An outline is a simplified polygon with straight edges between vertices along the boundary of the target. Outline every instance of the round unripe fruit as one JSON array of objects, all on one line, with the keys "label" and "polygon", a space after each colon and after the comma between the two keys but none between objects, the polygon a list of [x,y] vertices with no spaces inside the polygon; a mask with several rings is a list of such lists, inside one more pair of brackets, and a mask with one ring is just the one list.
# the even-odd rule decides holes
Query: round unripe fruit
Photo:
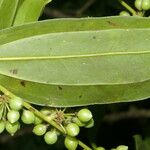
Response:
[{"label": "round unripe fruit", "polygon": [[37,125],[42,123],[42,119],[36,116],[35,115],[34,124]]},{"label": "round unripe fruit", "polygon": [[49,131],[44,135],[44,139],[46,143],[51,145],[52,144],[56,143],[58,138],[57,135],[56,131],[54,129],[53,131]]},{"label": "round unripe fruit", "polygon": [[78,117],[74,117],[73,119],[72,117],[72,121],[80,127],[86,126],[85,125],[85,123],[81,122]]},{"label": "round unripe fruit", "polygon": [[85,128],[92,128],[94,125],[94,120],[92,118],[85,126]]},{"label": "round unripe fruit", "polygon": [[101,147],[97,147],[96,150],[105,150],[105,148]]},{"label": "round unripe fruit", "polygon": [[47,115],[51,114],[51,110],[48,108],[42,108],[40,111],[42,114]]},{"label": "round unripe fruit", "polygon": [[5,127],[7,132],[11,134],[13,136],[15,132],[16,134],[16,132],[20,127],[20,126],[19,122],[16,122],[12,124],[10,122],[6,122],[6,127]]},{"label": "round unripe fruit", "polygon": [[5,127],[5,122],[1,120],[0,123],[0,134],[4,131]]},{"label": "round unripe fruit", "polygon": [[33,133],[38,136],[40,136],[44,135],[47,129],[46,125],[42,124],[40,124],[36,125],[33,129]]},{"label": "round unripe fruit", "polygon": [[23,122],[23,123],[27,124],[31,124],[34,123],[35,116],[34,113],[28,110],[24,110],[21,118]]},{"label": "round unripe fruit", "polygon": [[78,140],[74,137],[66,136],[64,143],[66,148],[69,150],[76,150],[78,145]]},{"label": "round unripe fruit", "polygon": [[19,112],[15,110],[10,110],[7,114],[7,118],[10,123],[14,123],[19,120],[20,116]]},{"label": "round unripe fruit", "polygon": [[142,9],[145,10],[149,10],[150,8],[150,0],[143,0],[142,3]]},{"label": "round unripe fruit", "polygon": [[9,100],[9,105],[12,110],[18,110],[22,109],[23,105],[23,100],[21,98],[17,97],[14,97]]},{"label": "round unripe fruit", "polygon": [[73,137],[78,135],[80,131],[80,129],[78,125],[74,123],[71,123],[66,126],[66,131],[69,136],[73,136]]},{"label": "round unripe fruit", "polygon": [[134,4],[137,9],[141,11],[142,9],[142,1],[144,0],[135,0],[135,3]]},{"label": "round unripe fruit", "polygon": [[90,110],[86,109],[81,109],[77,114],[78,117],[80,121],[85,123],[91,120],[92,118],[92,114]]},{"label": "round unripe fruit", "polygon": [[122,145],[121,145],[117,147],[116,150],[128,150],[128,146]]},{"label": "round unripe fruit", "polygon": [[121,16],[130,16],[130,14],[126,11],[122,11],[118,14]]}]

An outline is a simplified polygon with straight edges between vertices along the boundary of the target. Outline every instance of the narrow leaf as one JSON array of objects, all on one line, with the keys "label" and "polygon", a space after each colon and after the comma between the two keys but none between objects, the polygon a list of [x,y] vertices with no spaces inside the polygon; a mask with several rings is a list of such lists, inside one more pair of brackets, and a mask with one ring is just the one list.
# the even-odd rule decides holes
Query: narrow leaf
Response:
[{"label": "narrow leaf", "polygon": [[17,8],[19,0],[0,0],[0,29],[2,29],[12,26],[15,15]]},{"label": "narrow leaf", "polygon": [[17,12],[14,22],[14,26],[19,25],[25,24],[26,23],[33,22],[38,20],[40,16],[42,11],[46,4],[47,4],[52,0],[37,0],[39,1],[35,0],[23,0],[18,9]]},{"label": "narrow leaf", "polygon": [[101,30],[114,29],[121,29],[140,28],[149,28],[150,26],[150,19],[141,17],[105,17],[101,18],[85,18],[79,19],[75,18],[69,19],[54,19],[43,21],[38,22],[12,28],[0,31],[0,44],[2,44],[20,39],[32,36],[43,34],[53,33],[62,32],[81,31]]},{"label": "narrow leaf", "polygon": [[148,137],[144,138],[146,139],[141,139],[143,138],[139,135],[135,135],[134,137],[135,145],[135,150],[149,150],[150,148],[150,138]]}]

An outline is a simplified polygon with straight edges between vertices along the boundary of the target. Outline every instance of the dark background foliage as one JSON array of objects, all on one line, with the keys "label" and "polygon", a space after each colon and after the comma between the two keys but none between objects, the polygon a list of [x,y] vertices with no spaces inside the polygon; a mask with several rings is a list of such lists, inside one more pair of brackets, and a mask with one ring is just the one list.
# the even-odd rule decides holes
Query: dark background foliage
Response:
[{"label": "dark background foliage", "polygon": [[[133,136],[138,134],[145,138],[149,137],[150,133],[150,112],[149,107],[150,103],[148,99],[144,101],[128,103],[116,104],[89,106],[94,115],[95,120],[95,124],[94,128],[90,129],[82,129],[81,133],[79,137],[86,143],[89,145],[91,140],[95,141],[98,146],[103,146],[108,149],[115,147],[122,144],[129,146],[129,150],[135,150],[135,144]],[[111,16],[118,15],[121,10],[126,10],[120,4],[117,0],[53,0],[50,4],[46,6],[39,20],[56,18],[73,17],[88,17],[95,16],[93,17]],[[46,145],[42,137],[37,137],[32,134],[32,126],[24,126],[22,125],[21,129],[16,135],[12,137],[6,133],[0,135],[0,150],[25,150],[29,149],[36,150],[61,150],[65,149],[63,143],[64,136],[60,137],[58,143],[52,146]],[[127,2],[133,7],[133,1],[128,0]]]}]

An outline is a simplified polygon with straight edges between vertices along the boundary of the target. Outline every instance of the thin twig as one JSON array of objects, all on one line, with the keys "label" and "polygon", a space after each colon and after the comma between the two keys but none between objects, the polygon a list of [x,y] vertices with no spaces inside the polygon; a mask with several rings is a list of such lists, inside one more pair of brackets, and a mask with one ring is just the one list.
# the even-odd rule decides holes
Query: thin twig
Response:
[{"label": "thin twig", "polygon": [[76,16],[79,17],[92,5],[95,1],[96,0],[88,0],[80,9],[76,11]]},{"label": "thin twig", "polygon": [[123,0],[119,0],[120,4],[126,8],[130,13],[132,13],[133,16],[136,16],[137,14],[135,10],[131,7],[124,1]]},{"label": "thin twig", "polygon": [[72,16],[65,14],[62,12],[56,9],[52,9],[52,8],[45,7],[44,12],[43,13],[50,18],[67,18],[72,17]]}]

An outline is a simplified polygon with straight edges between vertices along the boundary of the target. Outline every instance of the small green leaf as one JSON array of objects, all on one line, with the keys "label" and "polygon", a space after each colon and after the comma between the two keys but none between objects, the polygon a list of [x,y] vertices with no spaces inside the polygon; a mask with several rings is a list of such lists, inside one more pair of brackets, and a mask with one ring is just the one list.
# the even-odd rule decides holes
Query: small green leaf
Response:
[{"label": "small green leaf", "polygon": [[18,4],[19,0],[0,0],[0,29],[8,28],[8,27],[12,26],[14,19]]},{"label": "small green leaf", "polygon": [[39,1],[35,0],[22,0],[18,9],[17,12],[14,22],[14,26],[21,25],[26,23],[33,22],[38,20],[40,16],[42,11],[46,4],[48,4],[48,3],[52,1],[50,0],[37,0]]},{"label": "small green leaf", "polygon": [[141,139],[143,138],[139,135],[135,135],[134,137],[135,145],[135,150],[150,150],[150,138],[148,137],[144,138],[146,139]]}]

